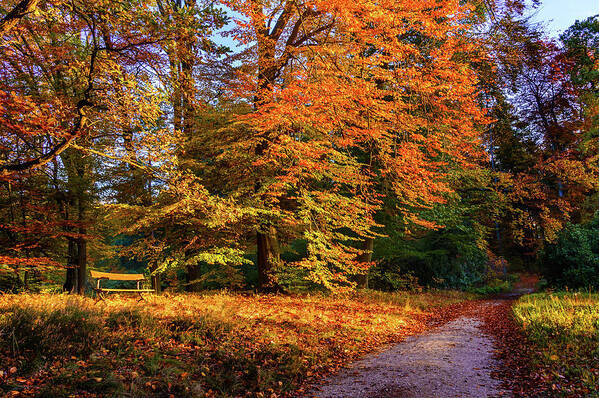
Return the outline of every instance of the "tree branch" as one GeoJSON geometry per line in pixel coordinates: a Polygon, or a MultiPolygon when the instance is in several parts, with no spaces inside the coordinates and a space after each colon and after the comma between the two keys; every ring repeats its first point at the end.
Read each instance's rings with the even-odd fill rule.
{"type": "Polygon", "coordinates": [[[10,30],[15,27],[19,20],[29,13],[36,9],[39,2],[39,0],[22,0],[6,15],[0,20],[0,36],[4,36],[10,30]]]}
{"type": "Polygon", "coordinates": [[[269,35],[270,38],[276,42],[279,39],[292,15],[293,2],[287,1],[282,12],[277,21],[272,31],[269,35]]]}
{"type": "Polygon", "coordinates": [[[87,79],[87,86],[83,93],[83,98],[77,102],[76,107],[77,116],[73,127],[68,136],[64,138],[47,153],[31,160],[19,163],[0,165],[0,175],[5,176],[34,169],[43,166],[51,161],[69,147],[80,135],[87,121],[86,110],[94,106],[91,100],[91,93],[93,89],[93,80],[97,57],[99,49],[95,33],[95,25],[89,27],[92,31],[94,46],[91,53],[87,79]]]}

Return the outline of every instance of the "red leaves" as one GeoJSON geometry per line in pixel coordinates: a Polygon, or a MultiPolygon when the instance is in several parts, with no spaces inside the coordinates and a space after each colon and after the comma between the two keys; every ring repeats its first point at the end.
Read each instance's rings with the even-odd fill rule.
{"type": "Polygon", "coordinates": [[[519,331],[519,327],[514,320],[511,308],[513,304],[513,300],[505,300],[489,308],[488,312],[481,314],[484,321],[484,330],[495,338],[498,344],[494,354],[502,364],[500,368],[495,370],[494,377],[503,381],[505,387],[512,391],[515,397],[544,397],[553,396],[557,393],[541,374],[538,369],[532,366],[535,357],[539,354],[533,350],[527,342],[526,337],[519,331]]]}

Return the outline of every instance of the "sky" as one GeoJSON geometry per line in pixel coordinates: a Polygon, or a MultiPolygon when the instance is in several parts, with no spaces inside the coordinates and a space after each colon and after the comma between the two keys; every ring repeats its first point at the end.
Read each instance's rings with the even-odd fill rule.
{"type": "Polygon", "coordinates": [[[541,22],[547,23],[547,27],[551,34],[557,36],[570,26],[577,20],[582,20],[595,15],[599,14],[599,0],[541,0],[542,2],[536,13],[534,20],[541,22]]]}

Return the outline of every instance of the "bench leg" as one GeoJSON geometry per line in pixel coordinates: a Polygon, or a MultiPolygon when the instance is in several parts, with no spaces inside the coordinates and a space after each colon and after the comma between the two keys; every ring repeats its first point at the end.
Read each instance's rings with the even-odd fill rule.
{"type": "Polygon", "coordinates": [[[94,304],[99,303],[97,302],[101,301],[105,302],[105,298],[103,292],[101,291],[96,291],[97,296],[95,301],[94,304]]]}
{"type": "Polygon", "coordinates": [[[142,301],[145,301],[145,298],[144,298],[142,293],[139,293],[140,299],[139,297],[138,303],[142,301]]]}

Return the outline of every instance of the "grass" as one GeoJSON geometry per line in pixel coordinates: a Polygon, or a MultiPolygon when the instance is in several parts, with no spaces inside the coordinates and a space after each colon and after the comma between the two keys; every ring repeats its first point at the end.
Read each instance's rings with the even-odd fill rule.
{"type": "Polygon", "coordinates": [[[536,355],[531,359],[533,367],[539,372],[545,383],[549,383],[557,395],[599,397],[599,294],[579,293],[565,293],[549,294],[543,293],[524,296],[514,306],[513,311],[516,319],[530,342],[536,355]]]}
{"type": "Polygon", "coordinates": [[[0,395],[18,392],[24,396],[69,397],[76,392],[85,396],[103,396],[124,395],[139,397],[151,395],[159,397],[286,396],[298,390],[309,379],[325,373],[368,351],[424,329],[429,318],[439,307],[465,300],[470,296],[455,292],[417,293],[392,293],[364,292],[342,297],[320,295],[280,296],[257,295],[249,296],[221,292],[201,295],[150,296],[146,302],[137,303],[135,298],[111,298],[105,303],[94,304],[91,299],[51,294],[0,296],[0,395]]]}

